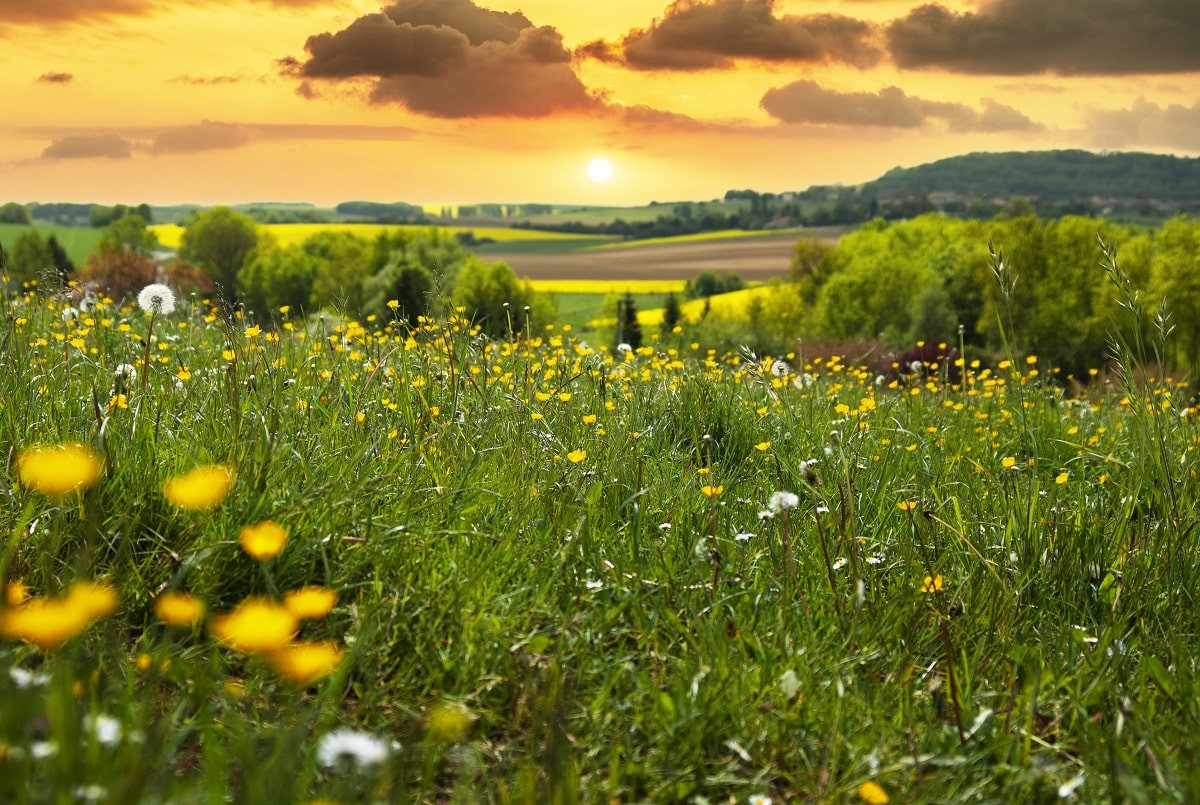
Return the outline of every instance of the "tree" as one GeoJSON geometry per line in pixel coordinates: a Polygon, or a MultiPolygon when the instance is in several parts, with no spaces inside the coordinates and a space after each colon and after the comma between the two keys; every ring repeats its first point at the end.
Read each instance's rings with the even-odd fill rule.
{"type": "Polygon", "coordinates": [[[371,245],[369,241],[348,232],[323,231],[309,237],[302,244],[302,249],[320,263],[320,269],[314,281],[312,291],[312,302],[314,307],[332,307],[356,316],[362,316],[365,299],[364,284],[371,275],[371,245]]]}
{"type": "Polygon", "coordinates": [[[9,259],[9,277],[17,283],[23,283],[39,281],[48,274],[54,274],[54,256],[47,243],[35,229],[30,229],[19,237],[14,244],[9,259]]]}
{"type": "Polygon", "coordinates": [[[27,225],[32,224],[32,218],[30,212],[24,205],[14,202],[10,202],[0,205],[0,223],[7,223],[27,225]]]}
{"type": "Polygon", "coordinates": [[[252,219],[227,207],[216,207],[197,214],[189,222],[183,231],[179,255],[206,272],[219,287],[221,293],[229,302],[235,298],[238,274],[258,243],[257,229],[252,219]]]}
{"type": "Polygon", "coordinates": [[[618,300],[617,315],[617,328],[616,339],[618,345],[625,344],[635,350],[641,346],[643,338],[640,322],[637,317],[637,307],[631,293],[627,291],[623,298],[618,300]]]}
{"type": "Polygon", "coordinates": [[[80,272],[84,278],[95,282],[115,298],[132,295],[145,286],[158,280],[159,267],[153,255],[159,244],[155,235],[146,228],[145,220],[138,214],[128,214],[110,224],[102,233],[95,253],[89,255],[87,262],[80,272]]]}
{"type": "Polygon", "coordinates": [[[239,273],[237,290],[246,308],[263,316],[268,316],[276,312],[280,307],[287,306],[299,313],[313,308],[313,288],[321,269],[320,261],[305,250],[301,244],[287,247],[254,252],[239,273]]]}
{"type": "Polygon", "coordinates": [[[110,223],[102,232],[97,248],[116,251],[124,249],[142,258],[150,258],[160,245],[155,234],[147,229],[146,220],[136,213],[130,213],[110,223]]]}
{"type": "Polygon", "coordinates": [[[682,312],[680,304],[675,294],[672,292],[667,295],[664,301],[662,326],[661,331],[664,335],[672,333],[674,329],[682,321],[682,312]]]}
{"type": "Polygon", "coordinates": [[[465,308],[465,313],[488,334],[497,337],[509,335],[524,330],[528,319],[534,313],[535,295],[529,282],[522,283],[508,265],[502,262],[489,264],[473,256],[460,269],[452,296],[455,307],[465,308]]]}

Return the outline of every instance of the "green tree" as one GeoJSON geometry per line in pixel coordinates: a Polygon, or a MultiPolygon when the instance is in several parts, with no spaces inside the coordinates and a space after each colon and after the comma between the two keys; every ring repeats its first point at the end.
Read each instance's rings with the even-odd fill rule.
{"type": "Polygon", "coordinates": [[[14,202],[8,202],[0,206],[0,223],[7,223],[28,225],[32,225],[32,218],[28,209],[24,205],[14,202]]]}
{"type": "Polygon", "coordinates": [[[618,345],[623,343],[635,350],[641,346],[643,339],[643,335],[640,323],[637,316],[638,312],[636,303],[631,293],[627,291],[624,296],[618,300],[616,341],[618,345]]]}
{"type": "Polygon", "coordinates": [[[410,262],[400,253],[381,270],[367,279],[363,284],[364,314],[377,316],[383,319],[403,320],[413,327],[417,326],[419,317],[430,314],[433,305],[435,292],[435,281],[432,273],[422,265],[410,262]]]}
{"type": "Polygon", "coordinates": [[[329,307],[344,311],[354,316],[362,316],[365,299],[364,285],[371,275],[371,243],[349,232],[323,231],[309,237],[301,244],[304,251],[320,262],[320,269],[314,281],[312,289],[313,305],[317,307],[329,307]]]}
{"type": "Polygon", "coordinates": [[[666,297],[664,301],[661,332],[664,336],[673,332],[675,327],[679,325],[682,319],[682,313],[681,306],[677,297],[672,291],[666,297]]]}
{"type": "Polygon", "coordinates": [[[35,229],[30,229],[19,237],[14,244],[9,259],[9,275],[12,280],[18,283],[41,281],[49,274],[54,274],[54,256],[47,243],[35,229]]]}
{"type": "Polygon", "coordinates": [[[155,234],[148,230],[146,220],[136,213],[130,213],[110,223],[102,232],[97,249],[126,250],[140,257],[149,258],[160,246],[155,234]]]}
{"type": "Polygon", "coordinates": [[[158,246],[157,238],[147,228],[143,218],[136,214],[128,214],[111,223],[103,230],[95,252],[89,256],[87,262],[80,272],[83,277],[97,284],[116,299],[134,294],[146,285],[159,280],[159,267],[152,255],[158,246]]]}
{"type": "Polygon", "coordinates": [[[54,265],[61,279],[66,280],[75,270],[75,266],[66,251],[61,245],[55,235],[51,234],[47,239],[47,246],[51,254],[54,265]]]}
{"type": "Polygon", "coordinates": [[[322,269],[320,260],[307,252],[301,244],[287,247],[253,252],[238,275],[238,293],[247,309],[261,316],[273,316],[282,306],[287,306],[297,313],[312,309],[314,305],[314,286],[322,269]]]}
{"type": "Polygon", "coordinates": [[[500,337],[523,331],[529,318],[534,312],[535,295],[529,282],[520,281],[510,267],[503,262],[487,263],[472,255],[460,269],[452,296],[453,306],[464,308],[467,316],[491,336],[500,337]]]}
{"type": "Polygon", "coordinates": [[[1200,372],[1200,224],[1179,215],[1167,221],[1155,237],[1155,251],[1152,266],[1154,297],[1165,300],[1176,328],[1175,336],[1176,352],[1173,359],[1193,376],[1200,372]]]}
{"type": "Polygon", "coordinates": [[[255,223],[252,219],[227,207],[215,207],[195,215],[186,226],[183,233],[179,252],[181,256],[207,273],[218,287],[222,295],[231,302],[235,297],[238,274],[258,243],[259,239],[255,223]]]}

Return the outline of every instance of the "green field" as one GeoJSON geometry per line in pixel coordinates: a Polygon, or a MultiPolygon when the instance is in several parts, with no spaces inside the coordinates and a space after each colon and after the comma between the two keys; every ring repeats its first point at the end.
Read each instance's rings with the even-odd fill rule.
{"type": "MultiPolygon", "coordinates": [[[[31,227],[44,239],[53,234],[66,251],[73,263],[81,266],[86,260],[88,255],[93,252],[101,234],[101,229],[47,225],[38,223],[31,227]]],[[[11,250],[18,239],[32,228],[25,225],[0,223],[0,242],[6,251],[11,250]]]]}
{"type": "Polygon", "coordinates": [[[831,358],[793,364],[744,353],[720,356],[681,339],[615,355],[555,326],[526,340],[487,341],[460,319],[384,331],[341,319],[282,320],[276,330],[190,303],[152,315],[130,304],[64,316],[56,301],[0,296],[0,333],[7,365],[0,377],[0,490],[0,802],[841,802],[1190,802],[1200,800],[1200,612],[1193,595],[1200,564],[1200,441],[1188,389],[1160,376],[1140,343],[1117,347],[1117,370],[1066,390],[1039,356],[1017,354],[989,367],[967,352],[959,386],[928,376],[890,382],[831,358]]]}

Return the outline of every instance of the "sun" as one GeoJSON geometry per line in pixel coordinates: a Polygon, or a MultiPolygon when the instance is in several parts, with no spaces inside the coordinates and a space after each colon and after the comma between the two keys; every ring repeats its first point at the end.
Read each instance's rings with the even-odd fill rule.
{"type": "Polygon", "coordinates": [[[596,183],[605,183],[612,179],[614,172],[613,165],[609,160],[602,158],[595,158],[587,165],[587,173],[590,180],[596,183]]]}

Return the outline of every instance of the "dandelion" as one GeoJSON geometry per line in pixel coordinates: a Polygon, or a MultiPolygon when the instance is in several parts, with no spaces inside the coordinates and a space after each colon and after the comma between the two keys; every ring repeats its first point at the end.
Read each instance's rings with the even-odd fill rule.
{"type": "Polygon", "coordinates": [[[925,576],[922,583],[922,593],[930,594],[942,591],[944,581],[941,573],[933,576],[925,576]]]}
{"type": "Polygon", "coordinates": [[[21,452],[17,460],[18,474],[25,486],[48,496],[61,497],[85,489],[95,483],[101,473],[101,461],[99,456],[89,448],[79,444],[31,447],[21,452]]]}
{"type": "Polygon", "coordinates": [[[137,370],[132,364],[122,363],[115,368],[114,373],[114,380],[118,383],[132,383],[137,377],[137,370]]]}
{"type": "Polygon", "coordinates": [[[283,597],[283,606],[299,620],[322,618],[331,611],[337,600],[337,595],[336,591],[326,588],[315,586],[307,586],[299,589],[286,592],[283,597]]]}
{"type": "Polygon", "coordinates": [[[859,786],[858,793],[859,798],[870,805],[886,805],[890,800],[889,796],[881,786],[872,781],[866,781],[859,786]]]}
{"type": "Polygon", "coordinates": [[[229,492],[235,476],[232,470],[220,465],[208,465],[199,467],[184,475],[170,479],[164,484],[163,491],[165,497],[175,506],[185,509],[208,509],[219,505],[229,492]]]}
{"type": "Polygon", "coordinates": [[[1001,460],[1001,464],[1004,468],[1011,469],[1015,469],[1016,461],[1015,456],[1007,456],[1001,460]]]}
{"type": "Polygon", "coordinates": [[[265,655],[267,661],[275,671],[293,683],[301,686],[307,685],[332,673],[340,666],[343,656],[343,651],[331,642],[301,642],[290,644],[265,655]]]}
{"type": "Polygon", "coordinates": [[[220,641],[236,651],[247,653],[257,653],[275,651],[289,644],[299,628],[299,620],[285,607],[262,598],[250,598],[245,600],[229,613],[213,618],[211,625],[212,632],[220,641]]]}
{"type": "Polygon", "coordinates": [[[329,732],[322,736],[317,747],[317,759],[319,764],[326,768],[334,768],[345,761],[359,768],[378,765],[384,761],[390,753],[391,747],[373,735],[357,730],[341,729],[329,732]]]}
{"type": "Polygon", "coordinates": [[[172,626],[185,627],[192,627],[204,617],[205,607],[202,601],[190,594],[177,592],[166,592],[154,599],[154,608],[156,615],[162,622],[172,626]]]}
{"type": "Polygon", "coordinates": [[[92,623],[116,609],[118,601],[116,592],[107,585],[90,582],[75,582],[62,598],[32,598],[17,606],[0,611],[0,635],[32,644],[44,650],[54,650],[90,627],[92,623]]]}
{"type": "Polygon", "coordinates": [[[770,371],[773,377],[783,377],[791,373],[791,367],[785,360],[776,360],[772,365],[770,371]]]}
{"type": "Polygon", "coordinates": [[[244,552],[256,559],[265,560],[276,557],[283,549],[287,539],[287,533],[283,527],[270,519],[256,524],[243,526],[239,532],[239,542],[244,552]]]}
{"type": "Polygon", "coordinates": [[[587,452],[583,449],[576,449],[571,451],[567,454],[567,458],[571,463],[576,464],[580,463],[587,458],[587,452]]]}
{"type": "Polygon", "coordinates": [[[789,491],[778,491],[772,494],[768,502],[768,506],[772,515],[778,514],[791,509],[796,508],[799,504],[799,499],[798,495],[789,491]]]}
{"type": "Polygon", "coordinates": [[[454,743],[461,739],[469,730],[476,719],[475,715],[464,705],[458,702],[435,705],[431,710],[426,719],[426,725],[430,734],[444,743],[454,743]]]}
{"type": "Polygon", "coordinates": [[[700,491],[705,497],[712,498],[719,496],[723,492],[724,488],[723,485],[703,485],[700,491]]]}
{"type": "Polygon", "coordinates": [[[144,287],[137,295],[137,305],[151,315],[168,315],[174,311],[176,301],[174,293],[168,286],[158,283],[154,283],[144,287]]]}

